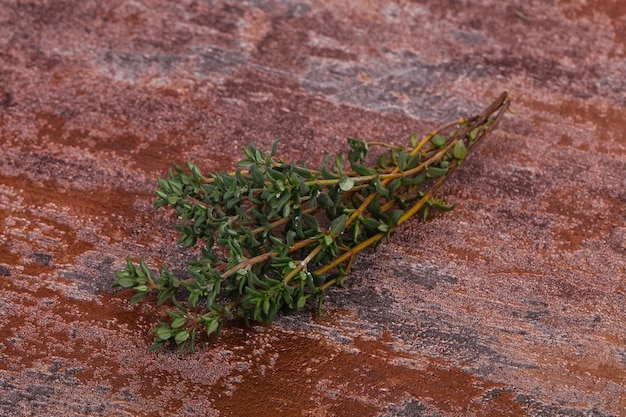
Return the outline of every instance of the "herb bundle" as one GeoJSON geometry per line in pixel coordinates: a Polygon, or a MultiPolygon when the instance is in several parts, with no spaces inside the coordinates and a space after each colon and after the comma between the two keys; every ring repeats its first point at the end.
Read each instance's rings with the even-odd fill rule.
{"type": "Polygon", "coordinates": [[[168,207],[174,208],[182,249],[199,247],[199,259],[188,262],[188,278],[182,278],[171,272],[166,264],[155,275],[141,258],[137,266],[128,257],[126,268],[118,272],[114,286],[133,289],[135,293],[130,300],[132,305],[154,293],[158,306],[169,302],[176,310],[168,310],[169,320],[159,322],[154,331],[156,337],[152,349],[158,349],[171,340],[183,350],[187,345],[192,352],[198,330],[211,334],[217,333],[225,321],[236,317],[261,322],[271,322],[280,311],[288,312],[303,308],[311,300],[316,300],[320,310],[324,291],[332,285],[342,286],[357,253],[388,238],[397,227],[416,214],[426,218],[430,209],[447,210],[452,208],[434,197],[435,192],[466,157],[496,126],[509,105],[508,95],[504,93],[480,115],[455,121],[430,133],[420,140],[413,133],[408,147],[348,138],[349,149],[345,159],[341,153],[325,158],[320,170],[315,170],[282,161],[276,157],[277,141],[269,154],[250,144],[234,173],[204,173],[194,164],[188,161],[186,170],[174,164],[167,178],[159,178],[155,208],[168,207]]]}

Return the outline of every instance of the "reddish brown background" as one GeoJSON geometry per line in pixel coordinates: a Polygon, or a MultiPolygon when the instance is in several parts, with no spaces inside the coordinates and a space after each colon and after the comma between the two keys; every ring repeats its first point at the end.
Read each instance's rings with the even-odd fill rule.
{"type": "Polygon", "coordinates": [[[385,416],[626,416],[626,3],[620,0],[502,2],[498,1],[173,1],[4,1],[0,3],[0,410],[2,416],[385,416]],[[189,256],[176,248],[168,214],[151,209],[156,175],[164,175],[171,161],[195,160],[204,170],[230,169],[250,141],[267,148],[279,136],[281,157],[317,165],[323,154],[345,149],[345,135],[403,142],[413,130],[421,134],[440,124],[476,113],[505,89],[512,95],[514,111],[441,191],[458,207],[427,222],[411,221],[376,252],[360,256],[345,290],[330,290],[321,319],[306,311],[279,319],[272,327],[226,328],[219,340],[200,340],[197,355],[179,355],[175,350],[149,353],[152,324],[164,313],[149,306],[128,307],[129,292],[113,292],[110,287],[127,254],[144,257],[155,267],[165,260],[180,270],[189,256]]]}

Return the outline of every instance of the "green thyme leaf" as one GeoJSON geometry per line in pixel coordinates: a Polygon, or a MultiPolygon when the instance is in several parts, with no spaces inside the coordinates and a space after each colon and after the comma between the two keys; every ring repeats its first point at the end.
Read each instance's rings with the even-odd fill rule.
{"type": "Polygon", "coordinates": [[[354,186],[354,181],[347,177],[348,176],[344,176],[340,179],[339,184],[339,186],[342,191],[346,192],[351,190],[354,186]]]}
{"type": "Polygon", "coordinates": [[[330,230],[333,235],[339,235],[344,232],[346,225],[347,220],[347,216],[344,214],[333,220],[330,226],[330,230]]]}
{"type": "Polygon", "coordinates": [[[446,139],[444,136],[437,134],[438,135],[434,135],[431,139],[431,143],[435,146],[439,148],[445,145],[446,141],[446,139]]]}
{"type": "Polygon", "coordinates": [[[456,159],[461,160],[465,159],[467,152],[467,150],[463,141],[458,141],[455,145],[453,149],[453,155],[456,159]]]}

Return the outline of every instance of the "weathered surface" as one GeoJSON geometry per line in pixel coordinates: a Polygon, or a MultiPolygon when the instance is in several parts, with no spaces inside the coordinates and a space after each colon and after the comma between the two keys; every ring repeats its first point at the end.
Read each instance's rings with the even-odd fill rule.
{"type": "Polygon", "coordinates": [[[10,416],[135,415],[262,416],[624,416],[626,404],[626,3],[618,0],[532,2],[520,7],[497,1],[358,2],[290,1],[4,1],[0,5],[0,414],[10,416]],[[147,304],[129,308],[127,292],[113,292],[110,287],[126,255],[143,256],[156,267],[164,260],[182,270],[187,254],[178,252],[167,212],[153,214],[151,190],[172,161],[194,160],[206,170],[230,169],[249,141],[266,148],[280,136],[280,154],[286,159],[318,164],[323,154],[345,149],[344,135],[402,141],[413,131],[423,133],[439,124],[478,112],[503,90],[512,94],[514,111],[441,191],[458,207],[427,222],[411,221],[376,251],[361,255],[345,289],[328,292],[324,317],[316,318],[308,311],[279,319],[272,327],[226,328],[219,340],[200,340],[196,356],[180,356],[174,350],[148,354],[153,323],[165,313],[147,304]]]}

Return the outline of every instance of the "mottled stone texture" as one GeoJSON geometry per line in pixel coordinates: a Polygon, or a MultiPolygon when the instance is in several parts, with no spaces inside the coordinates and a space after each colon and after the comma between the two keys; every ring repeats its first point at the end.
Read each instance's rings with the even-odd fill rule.
{"type": "Polygon", "coordinates": [[[502,2],[494,0],[299,1],[2,0],[0,12],[0,416],[438,416],[626,416],[626,1],[616,0],[502,2]],[[441,190],[458,207],[427,222],[410,221],[377,250],[359,256],[346,288],[329,291],[322,318],[309,311],[278,319],[274,326],[227,327],[219,340],[200,339],[197,355],[180,355],[175,351],[148,352],[152,325],[165,312],[150,305],[128,306],[129,292],[114,292],[110,287],[127,254],[144,257],[155,267],[166,261],[181,271],[190,255],[177,250],[170,214],[151,209],[156,176],[165,173],[171,161],[195,160],[204,170],[230,169],[250,141],[267,148],[279,136],[281,157],[317,165],[324,154],[345,149],[344,136],[404,141],[413,130],[421,134],[440,124],[477,112],[504,90],[511,94],[514,111],[441,190]]]}

